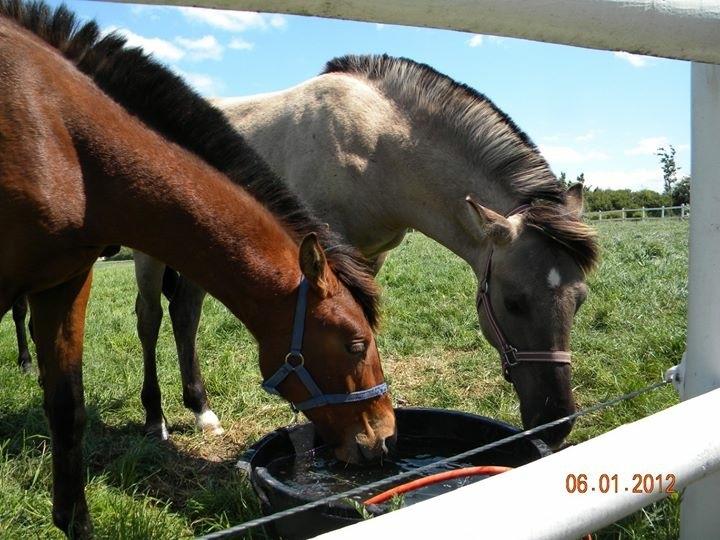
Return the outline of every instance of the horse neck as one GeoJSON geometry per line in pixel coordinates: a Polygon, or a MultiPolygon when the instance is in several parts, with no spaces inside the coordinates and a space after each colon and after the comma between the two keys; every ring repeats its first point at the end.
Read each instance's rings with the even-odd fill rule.
{"type": "Polygon", "coordinates": [[[262,205],[207,164],[181,148],[167,142],[116,106],[106,107],[103,123],[88,121],[72,127],[74,141],[83,170],[86,214],[84,239],[95,245],[123,244],[154,256],[186,275],[224,303],[256,335],[263,325],[263,313],[272,309],[272,303],[286,299],[300,279],[297,246],[282,226],[262,205]]]}
{"type": "Polygon", "coordinates": [[[370,83],[357,77],[332,74],[318,77],[282,92],[222,100],[218,103],[225,111],[236,128],[247,137],[268,163],[300,192],[324,219],[328,221],[368,256],[375,256],[374,249],[383,247],[383,242],[372,243],[382,234],[394,246],[407,228],[420,231],[447,247],[480,272],[484,263],[486,246],[469,213],[465,197],[470,193],[485,205],[500,212],[506,212],[519,205],[519,200],[496,182],[489,181],[479,164],[472,164],[456,135],[446,135],[438,126],[441,122],[414,115],[391,101],[370,83]],[[318,168],[303,173],[306,151],[302,148],[309,143],[322,156],[313,158],[314,167],[324,167],[324,173],[318,174],[318,168]],[[332,179],[341,195],[326,201],[333,189],[318,182],[318,178],[332,179]],[[354,207],[357,201],[363,201],[363,206],[372,210],[365,222],[354,207]],[[343,132],[348,117],[352,119],[350,128],[343,132]],[[351,222],[342,219],[342,215],[354,215],[351,222]],[[312,133],[312,141],[307,142],[307,133],[312,133]]]}

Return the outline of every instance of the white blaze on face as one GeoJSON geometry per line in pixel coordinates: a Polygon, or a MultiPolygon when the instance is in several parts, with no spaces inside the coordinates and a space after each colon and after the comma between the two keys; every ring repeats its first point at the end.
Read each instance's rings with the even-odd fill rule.
{"type": "Polygon", "coordinates": [[[559,271],[553,267],[549,272],[547,277],[547,281],[550,288],[553,289],[557,288],[561,282],[561,277],[559,271]]]}

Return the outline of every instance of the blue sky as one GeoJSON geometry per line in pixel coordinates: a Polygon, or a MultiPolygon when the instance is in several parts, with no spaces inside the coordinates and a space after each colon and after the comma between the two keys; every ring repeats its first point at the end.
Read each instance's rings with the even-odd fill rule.
{"type": "Polygon", "coordinates": [[[564,170],[571,179],[583,171],[590,186],[662,190],[662,177],[655,151],[659,145],[675,145],[682,174],[689,174],[690,110],[690,63],[684,62],[457,32],[282,15],[80,1],[68,1],[68,6],[84,18],[96,18],[103,29],[114,29],[126,34],[131,44],[140,45],[187,78],[205,96],[246,95],[284,89],[316,75],[330,58],[347,53],[387,53],[424,62],[487,95],[535,140],[557,174],[564,170]]]}

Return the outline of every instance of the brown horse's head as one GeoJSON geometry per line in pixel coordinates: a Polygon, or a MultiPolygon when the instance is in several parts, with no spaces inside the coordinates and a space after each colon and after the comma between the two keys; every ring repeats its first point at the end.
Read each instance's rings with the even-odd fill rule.
{"type": "MultiPolygon", "coordinates": [[[[595,264],[598,254],[594,232],[581,221],[582,205],[582,187],[578,185],[566,191],[564,204],[540,204],[507,218],[481,206],[468,197],[472,214],[492,244],[487,251],[492,254],[489,284],[487,289],[495,321],[506,342],[519,351],[570,351],[570,333],[575,315],[587,296],[585,275],[595,264]]],[[[526,430],[576,412],[571,388],[571,366],[567,362],[518,362],[508,369],[507,376],[514,386],[519,397],[522,420],[526,430]]],[[[500,351],[503,347],[484,305],[479,301],[478,308],[481,327],[486,338],[500,351]]],[[[551,446],[559,446],[573,425],[568,422],[546,431],[541,436],[551,446]]],[[[481,286],[485,276],[478,275],[481,286]]]]}
{"type": "MultiPolygon", "coordinates": [[[[292,295],[266,339],[260,339],[260,367],[266,381],[286,362],[293,366],[302,364],[322,394],[345,395],[377,387],[385,382],[372,327],[359,302],[332,269],[315,235],[310,233],[302,242],[299,252],[300,268],[308,284],[301,355],[294,354],[286,358],[291,348],[294,321],[287,315],[294,312],[301,294],[299,290],[292,295]]],[[[310,408],[304,412],[316,427],[323,440],[333,446],[338,459],[352,463],[359,463],[381,457],[395,441],[396,433],[394,413],[390,399],[386,392],[381,395],[348,403],[333,403],[310,408]]],[[[300,404],[312,397],[307,384],[302,383],[300,373],[291,372],[277,388],[282,397],[294,404],[300,404]]],[[[363,279],[372,280],[369,274],[365,277],[357,275],[355,279],[363,279]]]]}

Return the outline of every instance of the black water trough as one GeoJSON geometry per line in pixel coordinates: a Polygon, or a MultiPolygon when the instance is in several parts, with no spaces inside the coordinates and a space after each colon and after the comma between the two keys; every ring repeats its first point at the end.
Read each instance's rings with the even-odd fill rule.
{"type": "MultiPolygon", "coordinates": [[[[498,440],[518,432],[515,427],[489,418],[462,412],[427,408],[401,408],[395,410],[399,435],[397,450],[398,457],[382,468],[349,468],[333,461],[328,452],[312,450],[323,444],[316,438],[312,424],[303,424],[279,429],[265,436],[246,452],[238,465],[247,471],[265,515],[293,507],[385,477],[498,440]]],[[[307,538],[354,523],[362,519],[357,509],[341,501],[291,516],[275,522],[273,528],[266,531],[273,536],[288,539],[307,538]]],[[[539,439],[521,439],[484,453],[454,467],[474,465],[500,465],[516,467],[550,454],[548,447],[539,439]]],[[[426,488],[406,497],[404,504],[411,504],[482,478],[474,477],[426,488]]],[[[368,506],[370,513],[377,515],[389,511],[388,504],[368,506]]]]}

